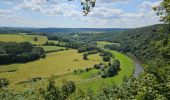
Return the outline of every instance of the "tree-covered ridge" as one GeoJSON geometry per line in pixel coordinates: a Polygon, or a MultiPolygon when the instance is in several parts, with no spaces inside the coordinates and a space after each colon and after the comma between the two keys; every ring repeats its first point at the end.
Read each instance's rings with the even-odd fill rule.
{"type": "Polygon", "coordinates": [[[114,41],[120,43],[121,47],[120,46],[119,50],[128,53],[126,52],[130,52],[143,61],[147,61],[158,57],[160,56],[159,50],[162,46],[161,47],[163,37],[161,36],[160,29],[164,28],[164,25],[153,25],[155,26],[151,26],[140,28],[129,30],[119,34],[120,35],[116,36],[114,41]]]}

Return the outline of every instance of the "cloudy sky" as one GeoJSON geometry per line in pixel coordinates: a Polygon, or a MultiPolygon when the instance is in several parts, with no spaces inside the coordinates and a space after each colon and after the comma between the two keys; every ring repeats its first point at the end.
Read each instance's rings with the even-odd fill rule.
{"type": "Polygon", "coordinates": [[[129,28],[140,27],[159,23],[159,19],[152,10],[152,7],[160,4],[161,0],[97,0],[96,7],[92,10],[88,16],[83,16],[82,10],[81,7],[79,0],[75,0],[75,2],[67,2],[67,0],[0,0],[0,27],[8,26],[13,27],[55,27],[76,28],[129,28]]]}

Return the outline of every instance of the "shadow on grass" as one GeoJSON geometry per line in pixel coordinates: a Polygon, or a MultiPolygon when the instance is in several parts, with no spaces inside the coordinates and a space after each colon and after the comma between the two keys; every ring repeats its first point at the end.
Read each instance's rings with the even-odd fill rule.
{"type": "Polygon", "coordinates": [[[0,71],[0,73],[4,73],[11,72],[16,72],[18,70],[9,70],[7,71],[0,71]]]}

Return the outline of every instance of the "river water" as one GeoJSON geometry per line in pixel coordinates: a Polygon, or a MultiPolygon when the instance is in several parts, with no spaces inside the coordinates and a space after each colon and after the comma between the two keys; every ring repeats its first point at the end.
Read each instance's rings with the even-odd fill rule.
{"type": "Polygon", "coordinates": [[[140,60],[134,57],[130,57],[134,60],[135,64],[135,70],[133,74],[134,77],[138,77],[143,71],[144,73],[144,70],[140,61],[140,60]]]}

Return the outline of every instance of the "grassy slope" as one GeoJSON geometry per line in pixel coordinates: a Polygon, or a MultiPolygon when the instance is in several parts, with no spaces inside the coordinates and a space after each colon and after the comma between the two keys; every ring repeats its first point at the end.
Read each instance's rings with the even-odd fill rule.
{"type": "MultiPolygon", "coordinates": [[[[101,62],[102,61],[101,57],[97,54],[89,56],[89,59],[91,60],[86,60],[88,61],[82,59],[82,54],[77,53],[77,51],[75,50],[69,50],[65,51],[57,52],[53,53],[49,53],[46,58],[47,59],[42,59],[28,63],[23,64],[19,64],[18,67],[18,71],[14,72],[12,72],[0,73],[0,77],[3,77],[8,78],[11,82],[11,84],[19,82],[24,81],[30,78],[37,77],[48,77],[52,75],[66,74],[67,73],[74,70],[75,69],[82,68],[91,67],[95,64],[97,64],[101,62]],[[70,69],[70,71],[67,70],[70,69]]],[[[16,64],[12,64],[15,66],[16,66],[16,64]]],[[[6,65],[9,66],[13,66],[11,65],[6,65]]],[[[11,68],[13,67],[9,67],[7,68],[11,68]]],[[[1,70],[1,65],[0,68],[1,70]]]]}

